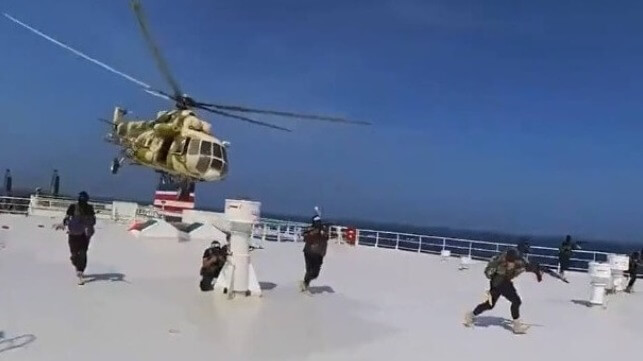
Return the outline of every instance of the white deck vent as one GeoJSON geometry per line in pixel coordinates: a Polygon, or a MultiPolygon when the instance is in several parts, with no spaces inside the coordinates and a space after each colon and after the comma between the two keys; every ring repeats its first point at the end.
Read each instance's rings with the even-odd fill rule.
{"type": "Polygon", "coordinates": [[[215,291],[220,291],[226,294],[231,298],[237,293],[241,293],[247,296],[261,296],[261,291],[260,286],[250,259],[249,249],[252,232],[254,224],[259,221],[261,203],[244,200],[233,200],[227,199],[225,203],[225,217],[230,225],[230,250],[231,254],[228,258],[214,286],[215,291]]]}
{"type": "Polygon", "coordinates": [[[589,274],[591,278],[591,289],[590,304],[597,305],[604,305],[605,291],[611,280],[611,267],[609,263],[589,262],[589,274]]]}
{"type": "Polygon", "coordinates": [[[613,254],[608,254],[608,262],[610,266],[611,270],[611,280],[607,288],[615,292],[620,292],[624,290],[626,286],[625,281],[624,273],[629,269],[629,258],[627,255],[613,254]]]}

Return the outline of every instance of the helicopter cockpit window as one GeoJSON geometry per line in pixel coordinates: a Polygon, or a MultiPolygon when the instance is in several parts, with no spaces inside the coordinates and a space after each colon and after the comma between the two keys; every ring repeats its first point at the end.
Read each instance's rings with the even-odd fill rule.
{"type": "Polygon", "coordinates": [[[205,173],[210,169],[221,171],[226,168],[226,158],[225,149],[220,144],[202,140],[199,142],[192,139],[189,145],[189,153],[198,155],[198,158],[196,166],[196,170],[201,173],[205,173]],[[198,146],[198,153],[192,153],[197,150],[198,146]]]}
{"type": "Polygon", "coordinates": [[[214,143],[213,144],[213,156],[218,158],[222,158],[222,148],[220,144],[214,143]]]}
{"type": "Polygon", "coordinates": [[[210,166],[213,169],[220,171],[223,167],[223,163],[220,159],[214,158],[212,158],[212,162],[210,166]]]}
{"type": "Polygon", "coordinates": [[[190,141],[188,149],[188,154],[192,155],[196,155],[199,154],[199,144],[200,144],[198,140],[194,140],[190,141]]]}
{"type": "Polygon", "coordinates": [[[200,156],[198,160],[196,165],[196,169],[201,173],[205,173],[208,169],[209,164],[210,162],[210,158],[205,156],[200,156]]]}
{"type": "Polygon", "coordinates": [[[201,142],[200,150],[200,154],[203,155],[208,155],[208,156],[212,155],[212,143],[204,141],[201,142]]]}

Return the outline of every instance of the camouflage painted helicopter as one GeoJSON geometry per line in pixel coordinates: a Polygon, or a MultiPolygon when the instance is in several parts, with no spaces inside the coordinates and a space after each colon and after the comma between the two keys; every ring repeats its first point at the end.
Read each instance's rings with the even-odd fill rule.
{"type": "Polygon", "coordinates": [[[227,148],[229,143],[218,138],[213,134],[211,124],[201,119],[192,109],[200,109],[219,115],[283,131],[291,131],[286,128],[252,119],[236,113],[268,114],[287,117],[366,125],[370,123],[358,121],[352,121],[341,118],[252,108],[241,106],[204,103],[196,101],[181,91],[158,47],[150,34],[140,1],[132,0],[131,4],[145,41],[152,53],[160,72],[172,90],[172,94],[154,89],[149,85],[75,49],[49,36],[6,13],[5,17],[51,42],[95,64],[140,86],[148,93],[175,102],[175,109],[160,111],[154,120],[144,121],[128,121],[124,117],[128,111],[119,107],[115,107],[112,120],[100,119],[110,124],[112,131],[105,139],[109,142],[117,145],[121,148],[119,157],[114,158],[111,167],[112,174],[116,174],[124,161],[153,169],[160,173],[171,182],[179,184],[179,197],[186,195],[195,182],[208,182],[224,180],[228,173],[228,165],[227,148]]]}

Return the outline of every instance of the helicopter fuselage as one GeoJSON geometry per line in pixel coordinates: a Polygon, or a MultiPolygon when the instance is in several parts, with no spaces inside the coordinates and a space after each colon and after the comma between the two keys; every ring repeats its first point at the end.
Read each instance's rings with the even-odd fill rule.
{"type": "Polygon", "coordinates": [[[196,117],[194,112],[187,110],[177,110],[159,113],[156,119],[152,121],[124,121],[121,113],[117,107],[114,114],[115,133],[110,136],[123,148],[123,152],[131,163],[145,166],[181,179],[196,182],[210,182],[223,180],[227,176],[228,170],[228,164],[226,144],[210,133],[210,124],[196,117]]]}

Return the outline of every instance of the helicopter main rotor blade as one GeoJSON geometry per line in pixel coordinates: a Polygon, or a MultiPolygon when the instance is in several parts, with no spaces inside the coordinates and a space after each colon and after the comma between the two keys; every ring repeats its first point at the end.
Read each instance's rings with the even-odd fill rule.
{"type": "Polygon", "coordinates": [[[145,92],[154,96],[168,100],[171,100],[176,101],[172,96],[162,91],[151,89],[144,89],[145,92]]]}
{"type": "Polygon", "coordinates": [[[144,37],[147,44],[151,51],[159,69],[162,75],[170,86],[176,99],[180,98],[183,94],[178,84],[172,75],[168,65],[161,53],[159,48],[149,32],[146,19],[143,12],[141,4],[139,0],[131,0],[131,5],[134,11],[144,37]]]}
{"type": "Polygon", "coordinates": [[[51,42],[75,54],[80,57],[85,59],[105,69],[130,81],[144,88],[151,89],[151,86],[142,81],[141,81],[110,66],[100,61],[85,54],[80,51],[49,36],[36,29],[17,19],[6,13],[3,13],[4,16],[15,23],[25,28],[51,42]]]}
{"type": "Polygon", "coordinates": [[[288,132],[292,130],[285,128],[275,125],[259,121],[253,119],[238,115],[229,113],[222,111],[206,107],[198,105],[197,104],[197,108],[201,109],[220,115],[245,121],[254,124],[271,128],[288,132]]]}
{"type": "Polygon", "coordinates": [[[369,122],[349,120],[344,118],[318,115],[289,112],[252,108],[242,106],[238,106],[214,104],[199,103],[199,105],[203,105],[225,110],[232,111],[254,113],[274,115],[289,117],[335,122],[344,123],[366,125],[372,125],[369,122]]]}

